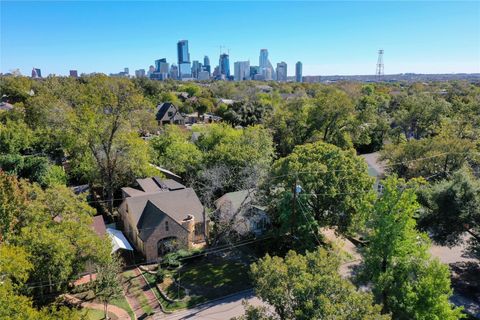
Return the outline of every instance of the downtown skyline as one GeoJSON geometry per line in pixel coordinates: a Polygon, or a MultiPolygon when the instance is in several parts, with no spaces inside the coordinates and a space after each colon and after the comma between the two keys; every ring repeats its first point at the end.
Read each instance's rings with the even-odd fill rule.
{"type": "Polygon", "coordinates": [[[18,67],[24,76],[29,74],[33,67],[41,68],[44,75],[53,74],[67,75],[72,68],[80,73],[100,72],[108,74],[118,72],[127,66],[131,70],[146,69],[158,59],[165,58],[171,63],[177,63],[177,51],[175,45],[179,39],[189,39],[190,60],[202,61],[204,56],[210,56],[212,68],[221,53],[229,53],[231,72],[236,61],[250,61],[250,65],[257,65],[259,49],[269,49],[270,59],[273,65],[285,61],[289,67],[288,76],[294,76],[296,61],[303,61],[303,75],[333,75],[374,74],[378,49],[385,49],[385,74],[408,73],[480,73],[479,4],[474,2],[449,3],[395,3],[263,2],[259,3],[243,2],[214,3],[206,2],[145,2],[135,3],[93,2],[37,3],[1,1],[1,43],[0,72],[6,73],[18,67]],[[160,12],[160,19],[147,19],[154,12],[160,12]],[[244,18],[247,12],[259,14],[244,18]],[[374,10],[383,12],[379,17],[374,10]],[[183,12],[180,18],[175,12],[183,12]],[[29,19],[17,19],[25,15],[29,19]]]}

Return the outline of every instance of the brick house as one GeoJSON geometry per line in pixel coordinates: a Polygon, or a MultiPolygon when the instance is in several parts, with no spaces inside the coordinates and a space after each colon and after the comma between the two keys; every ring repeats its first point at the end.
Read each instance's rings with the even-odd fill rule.
{"type": "Polygon", "coordinates": [[[208,221],[204,208],[193,189],[189,188],[171,179],[161,179],[157,177],[136,180],[140,188],[122,188],[123,201],[119,208],[119,212],[123,222],[125,234],[139,251],[146,257],[147,262],[156,262],[160,256],[174,250],[182,248],[187,249],[204,245],[206,240],[208,221]]]}

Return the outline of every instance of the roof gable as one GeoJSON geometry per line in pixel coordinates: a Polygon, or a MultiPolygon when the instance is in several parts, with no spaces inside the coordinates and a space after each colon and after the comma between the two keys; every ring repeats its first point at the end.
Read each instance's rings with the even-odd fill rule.
{"type": "Polygon", "coordinates": [[[183,119],[184,117],[179,113],[178,109],[175,105],[170,102],[165,102],[157,106],[156,119],[158,121],[164,120],[168,119],[168,120],[177,118],[179,119],[183,119]],[[169,111],[173,112],[172,116],[168,116],[169,111]]]}
{"type": "Polygon", "coordinates": [[[197,222],[204,222],[203,206],[195,192],[191,187],[179,190],[154,193],[150,193],[138,196],[129,197],[124,200],[127,205],[133,222],[139,230],[147,228],[155,228],[161,220],[157,219],[163,214],[167,215],[171,218],[179,223],[190,214],[194,217],[197,222]]]}

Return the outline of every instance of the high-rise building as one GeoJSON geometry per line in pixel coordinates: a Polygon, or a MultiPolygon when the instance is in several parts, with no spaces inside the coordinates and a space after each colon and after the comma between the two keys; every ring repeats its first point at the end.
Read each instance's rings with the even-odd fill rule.
{"type": "Polygon", "coordinates": [[[177,44],[178,67],[179,73],[179,77],[180,79],[185,78],[191,78],[191,73],[190,56],[188,46],[188,40],[180,40],[177,44]]]}
{"type": "Polygon", "coordinates": [[[147,77],[150,78],[151,76],[155,71],[155,67],[152,65],[150,65],[148,70],[147,73],[147,77]]]}
{"type": "Polygon", "coordinates": [[[299,60],[296,64],[295,73],[295,78],[296,82],[302,82],[302,67],[303,67],[301,62],[299,60]]]}
{"type": "Polygon", "coordinates": [[[237,81],[249,80],[250,78],[250,62],[248,61],[238,61],[234,63],[234,80],[237,81]]]}
{"type": "Polygon", "coordinates": [[[177,65],[173,64],[172,63],[170,70],[170,78],[174,80],[178,80],[179,78],[179,70],[177,65]]]}
{"type": "Polygon", "coordinates": [[[287,80],[287,65],[286,63],[282,61],[283,62],[277,63],[276,76],[277,81],[281,81],[286,82],[287,80]]]}
{"type": "Polygon", "coordinates": [[[250,75],[249,73],[249,78],[253,80],[254,80],[256,75],[259,74],[260,74],[260,70],[259,66],[250,66],[249,71],[250,75]]]}
{"type": "Polygon", "coordinates": [[[202,65],[199,61],[195,60],[192,63],[192,67],[191,71],[193,79],[194,78],[198,78],[199,73],[202,71],[202,65]]]}
{"type": "Polygon", "coordinates": [[[155,60],[155,72],[164,74],[168,74],[169,72],[169,63],[167,63],[166,58],[162,58],[162,59],[155,60]]]}
{"type": "Polygon", "coordinates": [[[135,70],[135,77],[137,78],[141,78],[146,76],[146,74],[145,69],[137,69],[139,70],[135,70]]]}
{"type": "Polygon", "coordinates": [[[41,69],[37,68],[33,68],[32,70],[31,77],[34,78],[40,78],[42,77],[41,73],[41,69]]]}
{"type": "Polygon", "coordinates": [[[179,79],[183,79],[190,78],[192,77],[191,72],[191,64],[189,63],[182,63],[178,65],[179,75],[179,79]]]}
{"type": "Polygon", "coordinates": [[[230,76],[229,57],[229,55],[225,53],[224,53],[220,55],[219,63],[219,67],[220,75],[223,79],[223,76],[225,79],[229,80],[230,76]]]}
{"type": "Polygon", "coordinates": [[[268,61],[269,63],[268,56],[268,50],[266,49],[261,49],[260,52],[259,63],[259,67],[262,68],[268,67],[268,61]]]}
{"type": "Polygon", "coordinates": [[[220,67],[218,66],[217,65],[214,69],[212,76],[213,74],[213,78],[218,79],[219,79],[221,74],[220,73],[220,67]]]}
{"type": "Polygon", "coordinates": [[[130,68],[126,67],[124,69],[124,73],[127,77],[129,74],[129,69],[130,68]]]}
{"type": "Polygon", "coordinates": [[[264,76],[265,80],[272,80],[274,76],[274,70],[272,65],[268,58],[268,50],[266,49],[261,49],[260,51],[259,64],[260,71],[263,76],[264,76]]]}
{"type": "Polygon", "coordinates": [[[204,56],[204,59],[203,70],[208,72],[208,73],[210,77],[211,71],[210,61],[208,56],[204,56]]]}
{"type": "Polygon", "coordinates": [[[190,62],[190,57],[188,45],[188,40],[180,40],[177,44],[178,63],[180,64],[181,63],[190,62]]]}
{"type": "Polygon", "coordinates": [[[208,72],[205,70],[201,71],[200,71],[198,75],[198,80],[209,80],[210,76],[209,72],[208,72]]]}
{"type": "Polygon", "coordinates": [[[70,70],[69,72],[69,76],[74,78],[78,78],[78,71],[76,70],[70,70]]]}

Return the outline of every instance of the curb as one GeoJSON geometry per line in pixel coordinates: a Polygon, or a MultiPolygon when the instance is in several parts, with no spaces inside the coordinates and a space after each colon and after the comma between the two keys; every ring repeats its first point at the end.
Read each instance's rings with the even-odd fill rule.
{"type": "Polygon", "coordinates": [[[140,274],[145,281],[149,288],[152,293],[156,299],[160,307],[161,311],[165,314],[172,314],[172,311],[167,311],[164,307],[159,299],[153,290],[150,284],[144,275],[141,269],[140,268],[136,268],[140,271],[140,274]]]}

